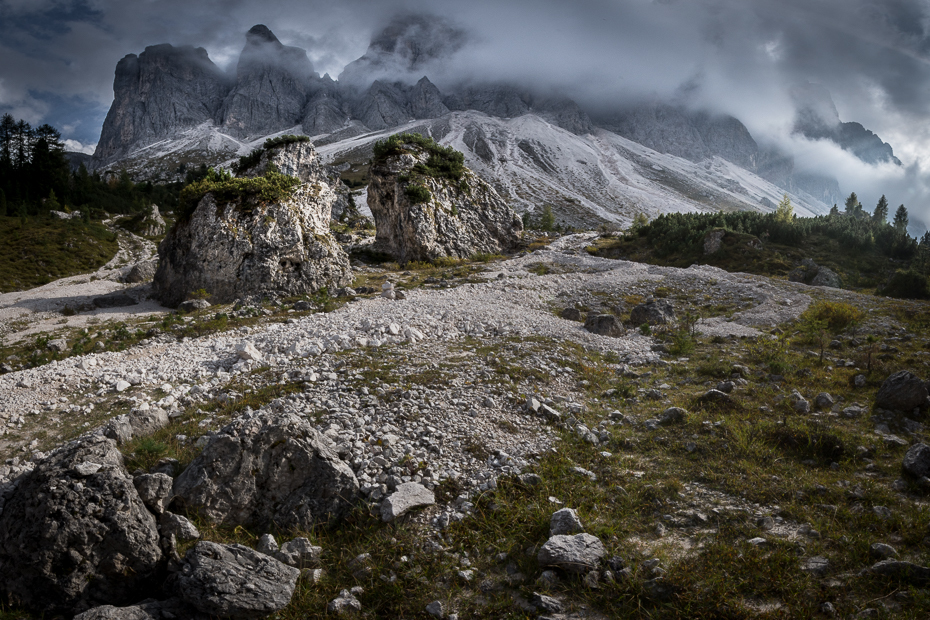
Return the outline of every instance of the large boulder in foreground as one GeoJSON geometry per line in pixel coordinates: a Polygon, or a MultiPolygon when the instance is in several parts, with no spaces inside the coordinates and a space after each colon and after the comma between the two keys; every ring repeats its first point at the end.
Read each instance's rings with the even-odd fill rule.
{"type": "Polygon", "coordinates": [[[345,514],[358,494],[359,484],[352,471],[338,456],[332,443],[303,418],[287,413],[280,414],[262,411],[242,415],[211,438],[203,451],[175,481],[173,492],[175,504],[215,523],[230,525],[276,526],[284,530],[295,528],[310,530],[316,524],[345,514]]]}
{"type": "Polygon", "coordinates": [[[181,572],[178,578],[177,589],[183,601],[209,616],[244,620],[263,618],[284,608],[289,604],[301,570],[286,565],[276,559],[239,544],[225,545],[208,542],[201,542],[187,552],[181,572]]]}
{"type": "Polygon", "coordinates": [[[36,465],[33,471],[25,475],[7,498],[0,516],[0,588],[9,602],[50,614],[65,613],[99,604],[126,604],[140,599],[147,582],[161,567],[162,554],[156,522],[141,500],[114,441],[101,436],[93,436],[68,443],[36,465]]]}
{"type": "Polygon", "coordinates": [[[229,303],[238,298],[271,293],[282,296],[308,294],[326,287],[334,288],[350,284],[352,279],[348,257],[330,233],[329,222],[336,193],[310,142],[291,142],[260,151],[240,171],[235,179],[219,179],[214,176],[185,190],[178,220],[159,247],[159,264],[154,279],[155,295],[165,306],[176,307],[199,289],[205,290],[213,303],[229,303]],[[192,212],[185,214],[183,205],[198,201],[192,212]],[[198,190],[213,189],[200,197],[198,190]]]}
{"type": "Polygon", "coordinates": [[[522,237],[523,222],[506,204],[493,188],[463,166],[462,154],[416,135],[403,134],[392,137],[376,146],[368,190],[368,204],[373,214],[377,230],[375,247],[401,262],[430,260],[445,257],[467,258],[478,253],[500,253],[514,248],[522,237]]]}

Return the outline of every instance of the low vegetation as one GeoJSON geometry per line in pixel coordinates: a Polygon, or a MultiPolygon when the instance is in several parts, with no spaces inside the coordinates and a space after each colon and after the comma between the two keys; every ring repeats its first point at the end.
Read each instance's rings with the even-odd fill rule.
{"type": "Polygon", "coordinates": [[[253,167],[258,164],[264,151],[269,150],[278,146],[299,143],[305,143],[311,141],[308,136],[288,134],[266,139],[262,147],[254,150],[249,154],[240,157],[238,161],[233,167],[233,172],[240,173],[253,167]]]}
{"type": "Polygon", "coordinates": [[[0,292],[8,292],[36,287],[60,278],[94,271],[109,261],[118,251],[117,235],[98,222],[86,223],[78,219],[62,220],[50,216],[25,218],[11,217],[0,217],[0,292]]]}
{"type": "Polygon", "coordinates": [[[373,163],[380,163],[393,156],[411,151],[412,147],[416,147],[426,152],[428,156],[426,163],[417,164],[411,172],[410,180],[414,180],[418,176],[449,180],[457,182],[462,181],[465,172],[464,155],[453,148],[441,146],[431,138],[414,133],[395,134],[384,140],[376,142],[373,148],[373,163]]]}
{"type": "Polygon", "coordinates": [[[182,190],[180,198],[179,219],[185,219],[191,216],[202,198],[208,193],[212,193],[217,203],[221,203],[239,199],[263,202],[279,202],[288,199],[300,183],[299,179],[281,173],[274,169],[266,171],[264,176],[249,178],[237,178],[222,169],[218,171],[211,168],[204,178],[187,186],[182,190]]]}
{"type": "Polygon", "coordinates": [[[699,214],[683,213],[664,214],[650,222],[640,221],[625,234],[607,236],[588,250],[595,255],[680,267],[696,264],[709,264],[730,271],[740,271],[784,278],[806,257],[840,274],[844,287],[856,290],[877,291],[881,294],[900,297],[921,298],[930,294],[926,280],[930,269],[930,233],[918,241],[908,236],[905,227],[893,225],[865,216],[837,212],[812,218],[798,218],[783,210],[779,212],[766,214],[747,212],[699,214]],[[720,231],[722,238],[719,250],[705,254],[705,240],[711,231],[720,231]],[[901,271],[901,263],[909,266],[901,271]]]}

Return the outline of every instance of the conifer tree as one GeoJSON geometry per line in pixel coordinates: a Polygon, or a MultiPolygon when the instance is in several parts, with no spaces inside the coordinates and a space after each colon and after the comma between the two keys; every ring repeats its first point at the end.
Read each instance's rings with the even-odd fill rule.
{"type": "Polygon", "coordinates": [[[873,221],[880,224],[883,224],[887,222],[889,211],[889,204],[884,194],[882,195],[878,202],[873,215],[873,221]]]}
{"type": "Polygon", "coordinates": [[[793,207],[789,197],[786,192],[776,208],[775,214],[776,220],[784,222],[791,222],[793,215],[793,207]]]}
{"type": "Polygon", "coordinates": [[[894,217],[893,226],[899,233],[906,233],[908,224],[908,212],[905,206],[903,204],[898,207],[894,217]]]}
{"type": "Polygon", "coordinates": [[[857,196],[855,192],[852,192],[846,200],[845,203],[845,211],[847,215],[853,215],[857,213],[861,209],[861,205],[857,196]]]}
{"type": "Polygon", "coordinates": [[[837,205],[836,203],[831,207],[829,215],[832,216],[839,215],[839,210],[837,205]]]}

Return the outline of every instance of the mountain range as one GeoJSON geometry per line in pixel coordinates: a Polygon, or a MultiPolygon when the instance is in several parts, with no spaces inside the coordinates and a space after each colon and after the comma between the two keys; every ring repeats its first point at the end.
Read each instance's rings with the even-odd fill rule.
{"type": "MultiPolygon", "coordinates": [[[[640,212],[652,216],[662,212],[748,209],[770,210],[787,191],[799,214],[822,214],[841,199],[837,180],[796,171],[792,156],[759,145],[742,122],[736,118],[662,101],[646,101],[590,111],[564,95],[507,83],[471,81],[437,87],[425,73],[438,69],[467,43],[467,35],[439,19],[426,16],[407,16],[395,19],[374,36],[365,55],[346,66],[338,80],[319,75],[303,49],[283,45],[265,25],[251,27],[233,75],[214,65],[203,48],[156,45],[123,58],[116,67],[113,103],[106,118],[91,166],[101,170],[125,169],[137,178],[173,181],[194,165],[227,165],[274,134],[295,133],[310,135],[325,159],[363,186],[373,142],[398,131],[417,131],[464,151],[467,164],[499,190],[521,212],[549,204],[562,222],[587,226],[606,221],[626,222],[640,212]]],[[[794,92],[798,112],[795,131],[809,138],[830,140],[869,163],[898,162],[890,146],[857,123],[841,123],[827,91],[807,84],[794,92]]]]}

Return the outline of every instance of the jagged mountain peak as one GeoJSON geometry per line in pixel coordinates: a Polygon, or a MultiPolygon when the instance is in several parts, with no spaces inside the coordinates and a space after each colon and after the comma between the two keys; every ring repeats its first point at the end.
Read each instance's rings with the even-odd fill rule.
{"type": "Polygon", "coordinates": [[[894,156],[893,147],[858,122],[842,122],[831,94],[823,85],[807,82],[793,87],[791,93],[796,109],[794,132],[812,140],[829,140],[854,155],[863,162],[870,164],[892,163],[901,166],[900,160],[894,156]]]}
{"type": "Polygon", "coordinates": [[[266,43],[276,43],[281,45],[281,43],[269,28],[262,24],[257,24],[250,29],[246,34],[247,42],[266,43]]]}
{"type": "Polygon", "coordinates": [[[360,58],[347,65],[339,77],[340,82],[357,86],[368,83],[377,78],[390,76],[388,79],[411,78],[410,73],[422,75],[424,68],[432,63],[446,59],[463,47],[467,41],[467,34],[441,17],[417,14],[404,14],[396,17],[384,28],[374,35],[366,53],[360,58]]]}

